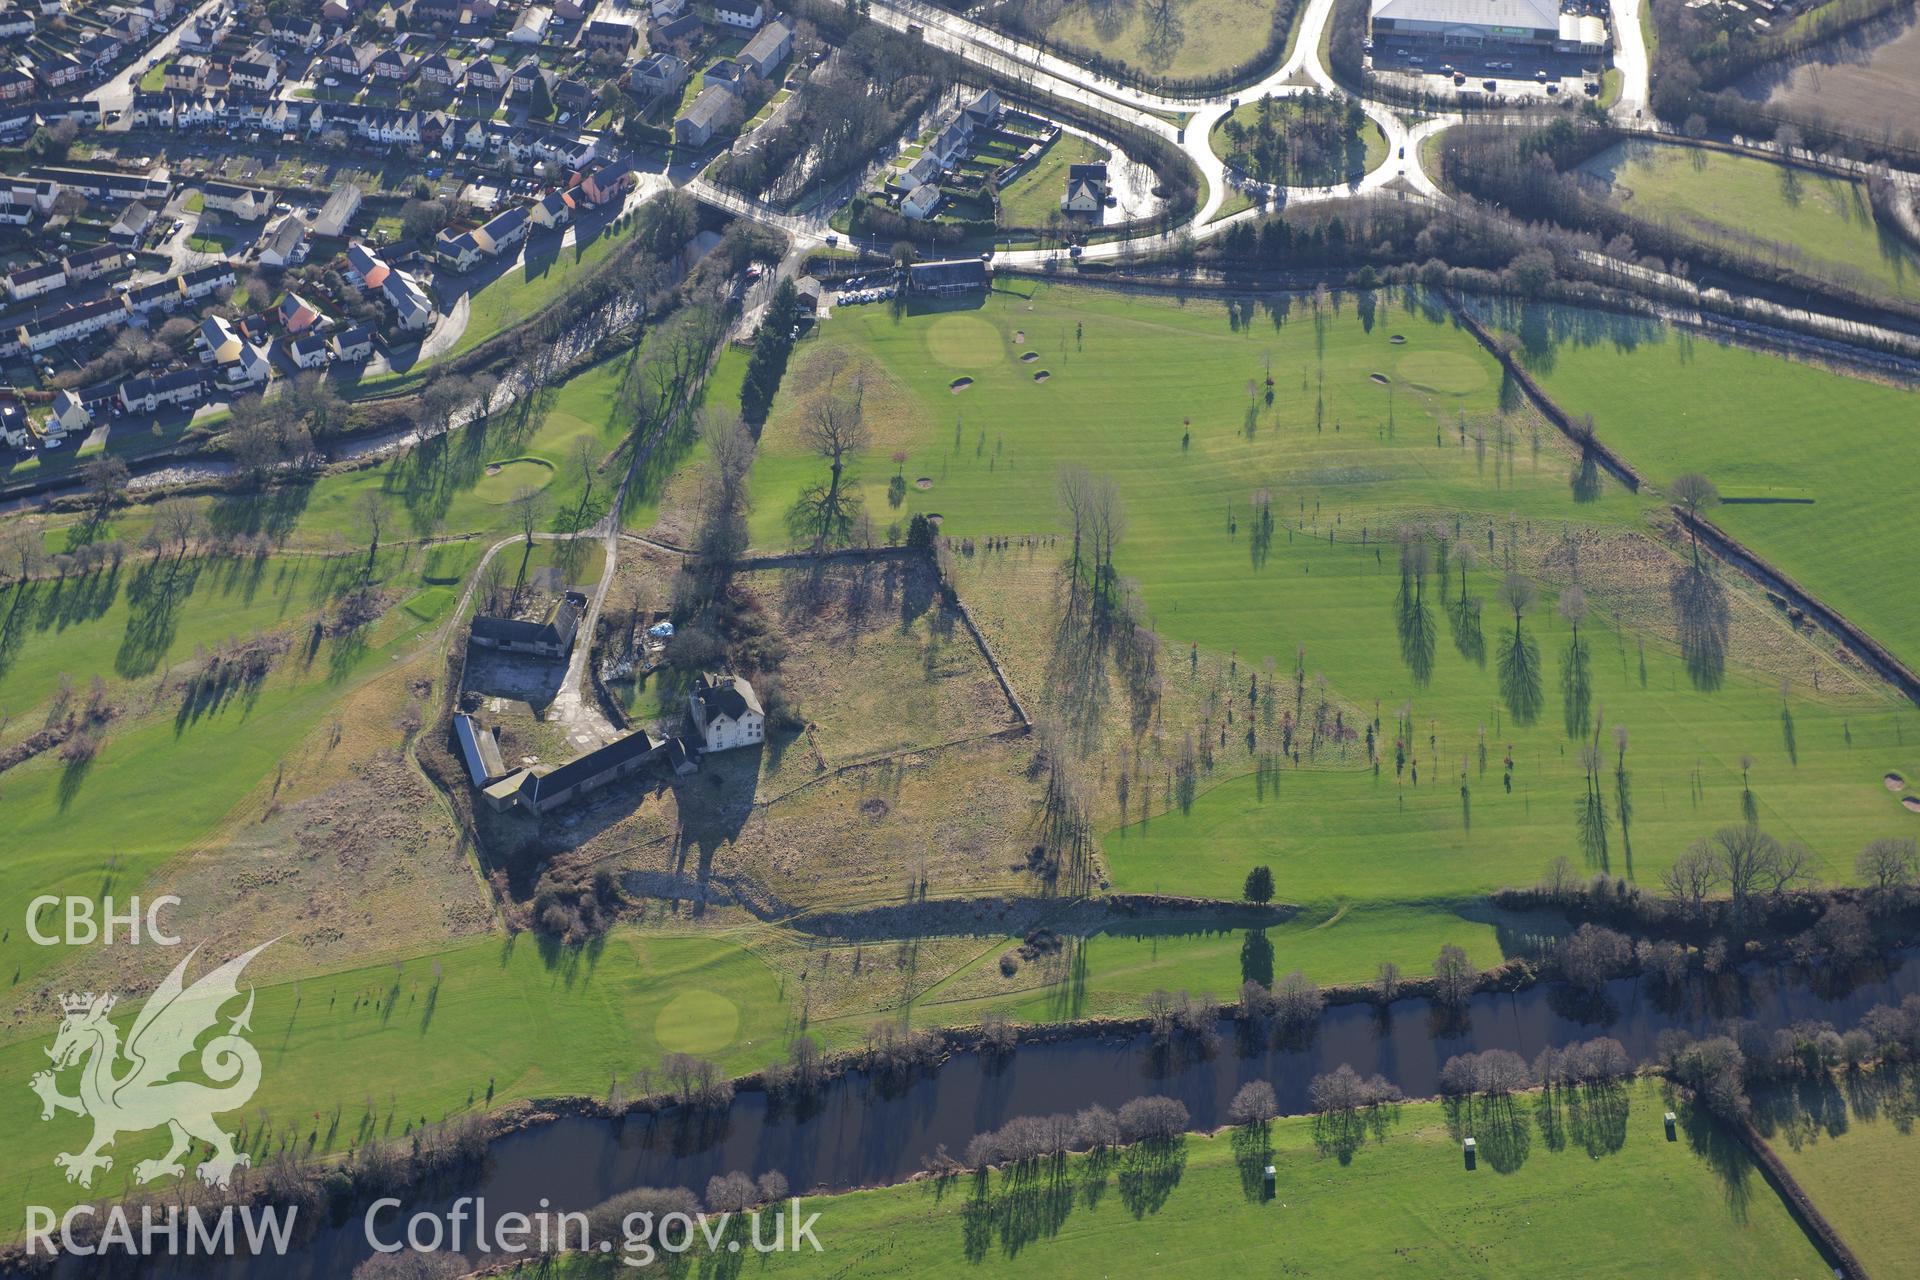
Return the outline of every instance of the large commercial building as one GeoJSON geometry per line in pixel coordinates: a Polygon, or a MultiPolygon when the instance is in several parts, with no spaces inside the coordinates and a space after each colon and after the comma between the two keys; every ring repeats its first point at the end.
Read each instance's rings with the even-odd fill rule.
{"type": "Polygon", "coordinates": [[[1607,47],[1606,22],[1597,16],[1561,12],[1558,0],[1371,0],[1371,31],[1374,39],[1395,38],[1446,46],[1475,47],[1486,45],[1530,46],[1568,51],[1596,52],[1607,47]]]}

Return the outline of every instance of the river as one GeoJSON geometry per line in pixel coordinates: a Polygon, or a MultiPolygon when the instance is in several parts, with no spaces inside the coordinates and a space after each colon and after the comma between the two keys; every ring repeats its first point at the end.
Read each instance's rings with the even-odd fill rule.
{"type": "MultiPolygon", "coordinates": [[[[1423,1000],[1330,1008],[1311,1043],[1295,1049],[1242,1052],[1234,1023],[1220,1023],[1221,1047],[1212,1057],[1154,1053],[1146,1036],[1093,1036],[1027,1045],[999,1062],[965,1052],[902,1088],[884,1089],[859,1071],[832,1082],[805,1112],[744,1091],[725,1115],[563,1119],[525,1129],[494,1144],[486,1164],[456,1188],[439,1188],[405,1207],[404,1213],[443,1211],[457,1195],[483,1196],[490,1216],[515,1211],[586,1209],[635,1185],[686,1186],[700,1192],[712,1174],[782,1170],[796,1191],[810,1194],[906,1180],[941,1146],[958,1156],[972,1136],[1019,1115],[1073,1111],[1096,1102],[1113,1109],[1144,1093],[1176,1096],[1188,1106],[1195,1130],[1223,1126],[1227,1104],[1242,1083],[1261,1077],[1273,1083],[1283,1113],[1305,1112],[1309,1079],[1342,1063],[1393,1080],[1410,1098],[1435,1095],[1440,1066],[1454,1054],[1496,1048],[1513,1049],[1530,1059],[1542,1049],[1610,1034],[1638,1061],[1653,1058],[1659,1033],[1671,1027],[1703,1034],[1735,1018],[1750,1018],[1771,1029],[1814,1018],[1850,1028],[1869,1007],[1920,992],[1920,963],[1899,963],[1858,977],[1841,992],[1821,992],[1799,970],[1763,969],[1695,980],[1678,993],[1660,993],[1637,979],[1616,980],[1597,1001],[1578,1001],[1563,987],[1539,985],[1519,993],[1477,995],[1463,1017],[1448,1017],[1423,1000]]],[[[370,1252],[358,1210],[344,1224],[326,1226],[272,1271],[277,1278],[345,1277],[370,1252]]],[[[235,1278],[256,1273],[237,1261],[224,1270],[235,1278]]]]}

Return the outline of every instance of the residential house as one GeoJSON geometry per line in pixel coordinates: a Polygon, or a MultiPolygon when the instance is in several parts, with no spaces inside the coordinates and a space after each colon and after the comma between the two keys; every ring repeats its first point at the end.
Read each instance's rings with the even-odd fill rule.
{"type": "Polygon", "coordinates": [[[202,363],[229,365],[237,362],[245,341],[229,319],[216,315],[203,319],[194,343],[201,351],[202,363]]]}
{"type": "Polygon", "coordinates": [[[57,436],[89,429],[92,424],[92,414],[82,397],[70,389],[62,389],[55,392],[52,402],[48,433],[57,436]]]}
{"type": "Polygon", "coordinates": [[[504,64],[482,57],[467,66],[462,83],[464,93],[476,96],[490,96],[497,95],[506,88],[507,74],[504,64]]]}
{"type": "Polygon", "coordinates": [[[749,31],[757,31],[765,19],[765,10],[759,0],[715,0],[713,11],[714,21],[724,26],[749,31]]]}
{"type": "Polygon", "coordinates": [[[688,63],[671,53],[656,52],[643,59],[634,66],[629,77],[629,85],[633,92],[648,100],[678,94],[685,85],[689,72],[688,63]]]}
{"type": "Polygon", "coordinates": [[[529,5],[509,33],[508,39],[516,43],[536,45],[544,41],[553,16],[551,8],[541,5],[529,5]]]}
{"type": "Polygon", "coordinates": [[[0,101],[16,101],[30,97],[36,88],[34,78],[16,66],[0,67],[0,101]]]}
{"type": "Polygon", "coordinates": [[[473,268],[484,255],[480,245],[471,230],[452,227],[441,228],[436,237],[434,252],[436,263],[457,274],[463,274],[473,268]]]}
{"type": "Polygon", "coordinates": [[[421,31],[431,30],[437,27],[452,27],[458,25],[462,10],[461,0],[413,0],[409,7],[408,22],[410,29],[421,31]]]}
{"type": "Polygon", "coordinates": [[[544,229],[557,229],[565,226],[573,219],[574,205],[565,193],[555,191],[547,194],[531,207],[531,217],[534,223],[544,229]]]}
{"type": "Polygon", "coordinates": [[[622,157],[596,162],[580,173],[579,181],[570,193],[583,198],[589,205],[598,206],[624,199],[637,182],[637,175],[631,161],[622,157]]]}
{"type": "Polygon", "coordinates": [[[71,190],[90,202],[116,203],[138,199],[154,199],[164,202],[172,190],[169,172],[162,167],[145,174],[108,170],[53,166],[34,166],[28,170],[28,177],[47,180],[54,184],[56,195],[71,190]]]}
{"type": "Polygon", "coordinates": [[[90,73],[98,75],[120,57],[124,47],[121,40],[104,32],[98,32],[80,40],[74,50],[74,55],[90,73]]]}
{"type": "Polygon", "coordinates": [[[394,310],[399,327],[409,331],[425,329],[433,322],[434,310],[432,300],[415,277],[406,271],[389,267],[379,287],[383,297],[394,310]]]}
{"type": "Polygon", "coordinates": [[[158,217],[155,207],[143,201],[133,201],[126,206],[108,232],[109,239],[122,246],[137,247],[158,217]]]}
{"type": "Polygon", "coordinates": [[[198,302],[210,296],[218,296],[231,291],[235,283],[235,271],[230,263],[218,263],[201,266],[183,273],[178,277],[179,291],[187,302],[198,302]]]}
{"type": "Polygon", "coordinates": [[[274,19],[271,27],[273,38],[284,45],[306,51],[318,48],[324,39],[324,30],[320,23],[310,18],[295,16],[283,16],[274,19]]]}
{"type": "Polygon", "coordinates": [[[776,16],[755,33],[737,57],[740,64],[754,75],[764,80],[771,80],[777,70],[791,54],[794,41],[794,28],[785,16],[776,16]]]}
{"type": "Polygon", "coordinates": [[[937,184],[929,182],[913,187],[901,201],[899,212],[904,217],[915,220],[923,220],[932,216],[942,199],[942,190],[937,184]]]}
{"type": "Polygon", "coordinates": [[[940,129],[924,149],[924,153],[932,156],[942,169],[953,169],[963,162],[971,145],[972,129],[963,113],[957,116],[940,129]]]}
{"type": "Polygon", "coordinates": [[[1098,216],[1104,207],[1108,190],[1108,169],[1106,163],[1074,163],[1069,166],[1062,206],[1063,210],[1070,214],[1098,216]]]}
{"type": "Polygon", "coordinates": [[[677,145],[697,148],[707,146],[717,129],[727,126],[739,117],[740,105],[733,91],[719,85],[706,85],[685,113],[673,122],[674,140],[677,145]]]}
{"type": "Polygon", "coordinates": [[[163,279],[132,287],[124,294],[128,309],[134,316],[144,319],[157,310],[169,314],[185,300],[180,283],[180,277],[167,277],[163,279]]]}
{"type": "Polygon", "coordinates": [[[596,19],[585,24],[581,36],[581,45],[590,51],[610,53],[624,60],[630,52],[636,37],[635,26],[625,22],[596,19]]]}
{"type": "Polygon", "coordinates": [[[181,55],[172,60],[165,69],[163,77],[163,88],[167,91],[193,93],[201,88],[207,67],[206,59],[195,55],[181,55]]]}
{"type": "Polygon", "coordinates": [[[209,390],[205,372],[197,368],[188,368],[158,375],[131,378],[119,384],[116,394],[124,411],[151,414],[166,408],[182,408],[200,403],[209,390]]]}
{"type": "Polygon", "coordinates": [[[652,0],[649,9],[650,20],[657,27],[686,13],[688,0],[652,0]]]}
{"type": "Polygon", "coordinates": [[[36,50],[32,58],[32,70],[36,79],[47,89],[58,89],[81,81],[88,73],[88,68],[74,55],[62,52],[44,52],[36,50]]]}
{"type": "Polygon", "coordinates": [[[553,73],[541,67],[534,58],[528,57],[507,78],[507,101],[515,103],[528,103],[540,89],[544,89],[550,101],[552,84],[555,78],[553,73]]]}
{"type": "Polygon", "coordinates": [[[746,71],[740,64],[732,59],[723,58],[708,66],[703,74],[703,85],[708,86],[722,86],[737,96],[744,96],[746,89],[746,71]]]}
{"type": "Polygon", "coordinates": [[[121,297],[115,296],[65,308],[51,315],[37,318],[19,326],[16,336],[21,346],[29,352],[38,353],[60,344],[88,337],[109,327],[124,323],[129,316],[121,297]]]}
{"type": "Polygon", "coordinates": [[[375,81],[395,86],[402,84],[411,77],[415,61],[412,55],[393,47],[388,47],[377,54],[371,62],[369,70],[375,81]]]}
{"type": "Polygon", "coordinates": [[[764,740],[764,711],[751,685],[743,676],[702,673],[696,677],[688,698],[689,713],[702,749],[711,752],[758,745],[764,740]]]}
{"type": "Polygon", "coordinates": [[[527,206],[515,206],[500,213],[472,232],[473,239],[487,255],[497,257],[502,255],[525,239],[533,226],[527,206]]]}
{"type": "Polygon", "coordinates": [[[98,102],[85,99],[61,99],[57,100],[44,100],[33,104],[36,115],[42,124],[50,126],[61,121],[68,121],[80,127],[95,128],[102,123],[102,109],[98,102]]]}
{"type": "Polygon", "coordinates": [[[553,85],[551,95],[552,103],[563,119],[576,119],[584,122],[595,101],[595,92],[585,82],[570,78],[560,78],[553,85]]]}
{"type": "Polygon", "coordinates": [[[329,345],[326,339],[318,334],[304,334],[290,339],[284,346],[289,359],[298,369],[309,370],[326,367],[329,360],[329,345]]]}
{"type": "Polygon", "coordinates": [[[357,44],[345,35],[341,35],[328,44],[319,56],[321,67],[331,75],[358,78],[366,76],[380,51],[377,46],[370,44],[357,44]]]}
{"type": "Polygon", "coordinates": [[[589,0],[555,0],[551,7],[553,18],[567,22],[578,22],[584,19],[591,6],[589,0]]]}
{"type": "Polygon", "coordinates": [[[277,318],[283,330],[290,335],[298,335],[319,327],[326,327],[329,318],[319,307],[293,291],[289,291],[284,294],[276,308],[277,318]]]}
{"type": "Polygon", "coordinates": [[[320,210],[312,228],[314,235],[330,237],[343,237],[358,212],[362,202],[363,194],[357,184],[347,183],[334,189],[320,210]]]}
{"type": "Polygon", "coordinates": [[[67,273],[64,264],[57,261],[17,269],[5,276],[3,283],[9,299],[17,303],[48,294],[67,285],[67,273]]]}
{"type": "Polygon", "coordinates": [[[1005,114],[1005,107],[997,92],[990,88],[982,91],[962,109],[962,115],[966,117],[972,129],[977,131],[996,128],[1005,114]]]}
{"type": "Polygon", "coordinates": [[[306,225],[299,217],[288,213],[270,227],[261,244],[259,258],[261,265],[273,268],[283,268],[296,264],[306,256],[306,225]]]}
{"type": "Polygon", "coordinates": [[[705,27],[698,13],[689,11],[660,24],[652,30],[650,41],[653,45],[662,47],[679,45],[683,43],[690,45],[698,40],[705,27]]]}
{"type": "Polygon", "coordinates": [[[102,245],[69,253],[65,258],[66,277],[68,284],[97,279],[128,266],[131,259],[124,249],[115,245],[102,245]]]}
{"type": "Polygon", "coordinates": [[[357,240],[349,243],[346,253],[350,273],[367,289],[373,290],[382,288],[391,269],[388,264],[362,242],[357,240]]]}
{"type": "Polygon", "coordinates": [[[547,617],[539,623],[509,618],[476,615],[470,625],[470,643],[478,647],[553,659],[565,658],[573,646],[578,628],[587,606],[586,596],[570,590],[548,613],[547,617]]]}
{"type": "Polygon", "coordinates": [[[356,324],[335,335],[330,344],[333,357],[336,361],[355,362],[363,361],[371,357],[373,350],[374,327],[369,324],[356,324]]]}
{"type": "Polygon", "coordinates": [[[261,94],[271,93],[279,81],[279,60],[271,51],[263,47],[256,47],[245,55],[234,59],[228,66],[232,87],[237,90],[261,94]]]}
{"type": "Polygon", "coordinates": [[[203,181],[200,186],[205,208],[228,213],[243,221],[256,221],[263,218],[271,211],[274,201],[272,193],[264,189],[214,181],[203,181]]]}
{"type": "Polygon", "coordinates": [[[0,9],[0,39],[13,39],[33,36],[37,26],[35,16],[22,8],[8,6],[0,9]]]}
{"type": "Polygon", "coordinates": [[[824,291],[820,281],[811,275],[804,275],[795,280],[795,301],[802,313],[815,314],[824,295],[824,291]]]}
{"type": "Polygon", "coordinates": [[[468,64],[462,60],[443,53],[428,57],[419,64],[418,73],[422,83],[436,86],[451,91],[459,86],[467,74],[468,64]]]}

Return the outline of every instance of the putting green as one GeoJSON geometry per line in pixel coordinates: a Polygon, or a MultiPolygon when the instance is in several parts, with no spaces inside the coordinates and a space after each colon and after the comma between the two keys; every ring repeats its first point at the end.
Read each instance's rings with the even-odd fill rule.
{"type": "Polygon", "coordinates": [[[1486,374],[1473,359],[1457,352],[1441,351],[1415,351],[1402,356],[1395,366],[1401,379],[1420,388],[1443,394],[1466,395],[1479,390],[1486,385],[1486,374]]]}
{"type": "Polygon", "coordinates": [[[1003,353],[1004,340],[999,330],[989,322],[971,315],[954,314],[940,317],[927,326],[926,342],[929,353],[936,362],[952,367],[966,369],[977,368],[999,360],[1003,353]]]}
{"type": "Polygon", "coordinates": [[[714,1053],[731,1045],[737,1035],[740,1019],[740,1008],[729,998],[708,990],[685,991],[674,998],[660,1011],[655,1023],[655,1037],[663,1051],[702,1054],[714,1053]]]}
{"type": "Polygon", "coordinates": [[[522,487],[545,488],[554,478],[554,470],[551,464],[543,460],[531,458],[516,458],[489,465],[487,474],[475,485],[475,494],[484,501],[497,504],[508,502],[522,487]]]}

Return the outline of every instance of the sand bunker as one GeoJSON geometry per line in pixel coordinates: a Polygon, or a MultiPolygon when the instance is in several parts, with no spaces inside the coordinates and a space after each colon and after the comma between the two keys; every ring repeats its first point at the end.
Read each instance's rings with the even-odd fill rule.
{"type": "Polygon", "coordinates": [[[500,474],[502,467],[500,463],[490,463],[485,468],[485,474],[490,476],[500,474]]]}
{"type": "Polygon", "coordinates": [[[922,476],[917,478],[914,482],[916,487],[921,490],[930,490],[933,486],[933,481],[931,477],[922,476]]]}
{"type": "Polygon", "coordinates": [[[1036,361],[1040,358],[1040,353],[1033,351],[1029,351],[1022,354],[1019,359],[1023,362],[1030,363],[1036,361]]]}
{"type": "Polygon", "coordinates": [[[1883,780],[1888,790],[1896,793],[1905,790],[1905,780],[1902,775],[1896,772],[1885,773],[1883,780]]]}
{"type": "Polygon", "coordinates": [[[1390,343],[1397,345],[1404,345],[1407,340],[1405,336],[1401,334],[1394,334],[1389,337],[1390,343]]]}
{"type": "Polygon", "coordinates": [[[950,392],[957,394],[969,388],[973,383],[972,377],[961,377],[953,380],[950,384],[950,392]]]}
{"type": "Polygon", "coordinates": [[[1375,372],[1369,374],[1369,378],[1373,381],[1382,385],[1388,385],[1389,381],[1388,377],[1381,373],[1375,372]]]}
{"type": "Polygon", "coordinates": [[[1023,330],[1016,330],[1012,336],[1013,343],[1017,345],[1026,343],[1026,336],[1023,330]]]}
{"type": "Polygon", "coordinates": [[[1901,803],[1906,809],[1912,812],[1920,813],[1920,797],[1908,796],[1902,798],[1901,803]]]}
{"type": "Polygon", "coordinates": [[[1033,373],[1033,381],[1038,383],[1047,381],[1051,376],[1049,371],[1044,370],[1033,373]]]}

